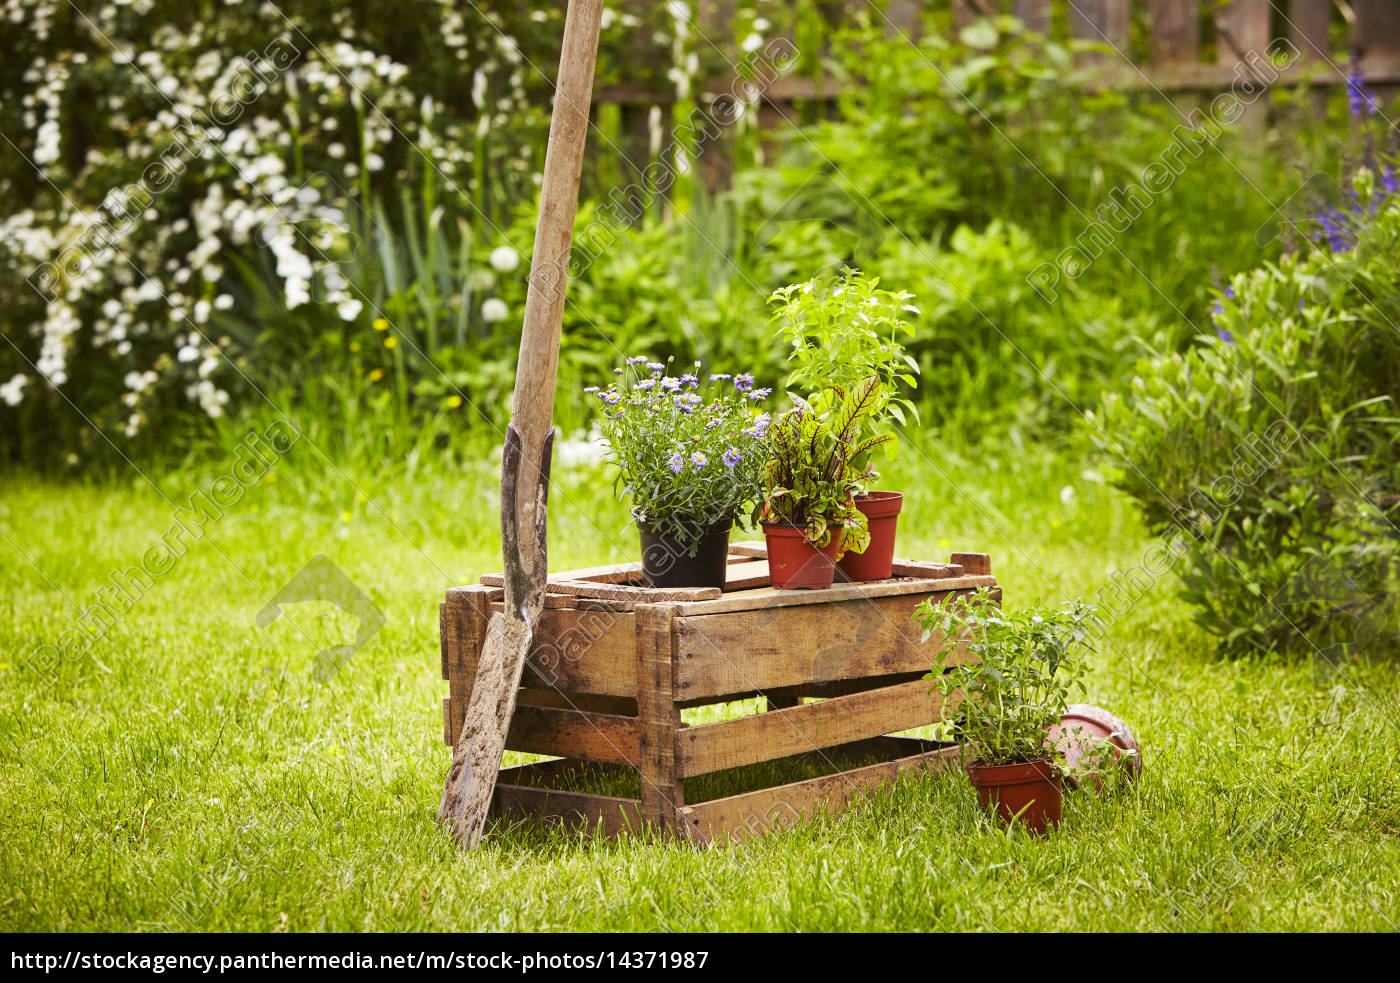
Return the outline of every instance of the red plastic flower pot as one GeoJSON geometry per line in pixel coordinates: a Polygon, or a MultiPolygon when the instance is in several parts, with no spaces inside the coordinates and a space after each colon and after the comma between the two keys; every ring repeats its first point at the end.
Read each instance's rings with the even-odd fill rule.
{"type": "Polygon", "coordinates": [[[1045,834],[1049,826],[1060,824],[1062,808],[1061,778],[1048,758],[1035,762],[1004,765],[968,764],[967,771],[984,808],[994,808],[1004,823],[1018,822],[1034,833],[1045,834]]]}
{"type": "Polygon", "coordinates": [[[805,539],[802,526],[779,523],[763,522],[771,582],[774,587],[784,589],[826,589],[832,585],[835,573],[835,563],[844,529],[832,529],[831,543],[820,551],[805,539]]]}
{"type": "Polygon", "coordinates": [[[863,553],[847,553],[838,563],[838,577],[846,581],[873,581],[891,578],[895,547],[897,520],[902,507],[902,492],[876,491],[855,499],[856,507],[866,516],[869,534],[869,543],[863,553]]]}

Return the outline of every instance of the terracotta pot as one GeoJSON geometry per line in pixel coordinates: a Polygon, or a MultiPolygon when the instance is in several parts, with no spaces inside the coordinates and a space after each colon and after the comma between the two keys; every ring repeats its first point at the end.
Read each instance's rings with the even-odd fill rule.
{"type": "Polygon", "coordinates": [[[657,588],[700,587],[724,587],[726,581],[729,539],[732,523],[727,522],[709,527],[701,531],[698,552],[692,557],[672,533],[659,531],[638,519],[642,553],[642,576],[645,586],[657,588]]]}
{"type": "Polygon", "coordinates": [[[803,527],[789,524],[761,522],[766,540],[770,579],[774,587],[784,589],[826,589],[832,585],[835,572],[835,559],[838,554],[844,529],[833,530],[830,544],[820,551],[807,542],[803,534],[803,527]]]}
{"type": "Polygon", "coordinates": [[[984,808],[994,808],[1004,823],[1018,822],[1034,833],[1045,834],[1049,826],[1058,825],[1061,819],[1062,797],[1060,777],[1048,758],[1040,761],[1003,765],[988,765],[975,762],[967,766],[968,773],[984,808]]]}
{"type": "Polygon", "coordinates": [[[1071,790],[1085,785],[1095,791],[1100,791],[1101,778],[1092,759],[1095,739],[1107,739],[1117,749],[1111,752],[1122,766],[1126,779],[1135,780],[1143,769],[1139,743],[1124,722],[1104,709],[1086,704],[1075,704],[1066,708],[1059,724],[1052,726],[1048,733],[1050,741],[1064,756],[1068,773],[1064,779],[1071,790]],[[1126,751],[1137,752],[1130,755],[1126,751]]]}
{"type": "Polygon", "coordinates": [[[850,581],[871,581],[891,578],[895,546],[897,519],[902,506],[902,492],[876,491],[855,499],[856,507],[866,516],[870,539],[865,551],[859,554],[847,553],[838,564],[838,579],[850,581]]]}

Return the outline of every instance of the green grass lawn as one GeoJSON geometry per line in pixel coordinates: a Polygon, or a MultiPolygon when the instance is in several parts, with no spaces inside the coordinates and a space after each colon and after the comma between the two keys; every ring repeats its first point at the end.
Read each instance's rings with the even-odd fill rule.
{"type": "MultiPolygon", "coordinates": [[[[7,930],[1052,930],[1393,929],[1400,925],[1400,738],[1393,671],[1379,665],[1323,675],[1307,664],[1219,662],[1164,578],[1114,620],[1091,677],[1089,699],[1125,717],[1142,741],[1146,771],[1138,786],[1110,798],[1070,795],[1060,831],[1041,841],[988,821],[960,775],[904,780],[853,812],[743,845],[701,849],[643,837],[613,842],[531,826],[493,826],[476,854],[460,855],[434,820],[450,752],[443,746],[436,609],[444,588],[498,568],[494,464],[488,455],[464,465],[425,450],[383,462],[367,452],[339,454],[313,432],[195,539],[88,653],[36,672],[35,650],[58,641],[116,572],[132,568],[172,525],[172,510],[233,465],[216,462],[147,482],[133,472],[103,485],[55,484],[10,476],[0,483],[0,780],[4,801],[0,859],[0,928],[7,930]],[[317,650],[350,638],[357,623],[327,603],[294,604],[266,628],[254,622],[267,599],[318,553],[336,563],[384,612],[384,627],[335,675],[317,674],[317,650]]],[[[901,554],[939,559],[956,549],[990,552],[1009,605],[1095,595],[1114,569],[1135,569],[1151,541],[1089,460],[1035,445],[956,448],[923,434],[886,478],[910,494],[901,523],[901,554]]],[[[561,462],[551,510],[551,561],[557,569],[630,558],[636,547],[600,469],[561,462]]]]}

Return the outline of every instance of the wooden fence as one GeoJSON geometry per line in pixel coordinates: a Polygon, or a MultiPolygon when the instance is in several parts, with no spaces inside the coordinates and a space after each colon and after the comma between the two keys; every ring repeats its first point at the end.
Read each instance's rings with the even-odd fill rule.
{"type": "MultiPolygon", "coordinates": [[[[876,24],[885,19],[889,36],[919,34],[926,8],[951,9],[954,26],[965,25],[980,16],[1014,13],[1029,30],[1053,36],[1079,38],[1112,47],[1084,57],[1097,68],[1099,83],[1175,93],[1225,91],[1237,80],[1242,65],[1247,73],[1270,48],[1290,43],[1299,55],[1285,72],[1252,77],[1267,86],[1305,83],[1322,87],[1346,84],[1352,58],[1358,58],[1367,83],[1385,93],[1400,80],[1400,0],[1052,0],[838,0],[820,6],[833,27],[864,9],[876,24]]],[[[602,87],[595,93],[595,113],[607,103],[618,106],[617,136],[607,149],[616,148],[624,174],[641,174],[650,163],[671,153],[669,134],[656,132],[657,107],[665,120],[676,106],[674,90],[627,84],[602,87]]],[[[843,82],[793,73],[776,79],[761,92],[757,116],[759,129],[774,128],[816,102],[820,113],[829,111],[843,82]]],[[[740,58],[734,40],[732,0],[701,0],[695,5],[697,26],[734,65],[740,58]]],[[[726,73],[697,89],[695,104],[707,108],[733,91],[733,75],[726,73]]],[[[701,155],[708,184],[727,183],[728,163],[721,143],[701,155]]]]}

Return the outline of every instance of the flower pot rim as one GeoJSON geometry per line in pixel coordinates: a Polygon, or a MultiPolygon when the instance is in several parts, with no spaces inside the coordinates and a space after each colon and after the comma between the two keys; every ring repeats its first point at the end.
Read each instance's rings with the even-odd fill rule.
{"type": "Polygon", "coordinates": [[[997,786],[1023,784],[1042,781],[1055,782],[1058,775],[1049,756],[1029,762],[1018,762],[996,765],[977,760],[969,762],[966,767],[970,779],[978,786],[997,786]]]}
{"type": "MultiPolygon", "coordinates": [[[[639,507],[634,507],[628,511],[638,527],[644,527],[655,528],[654,524],[643,515],[639,507]]],[[[732,529],[735,523],[735,519],[731,518],[699,526],[703,530],[732,529]]],[[[678,517],[682,521],[694,522],[698,525],[698,520],[682,517],[678,517]]]]}
{"type": "Polygon", "coordinates": [[[884,490],[873,490],[868,492],[858,493],[853,497],[858,501],[886,501],[897,498],[902,500],[904,492],[884,490]]]}

